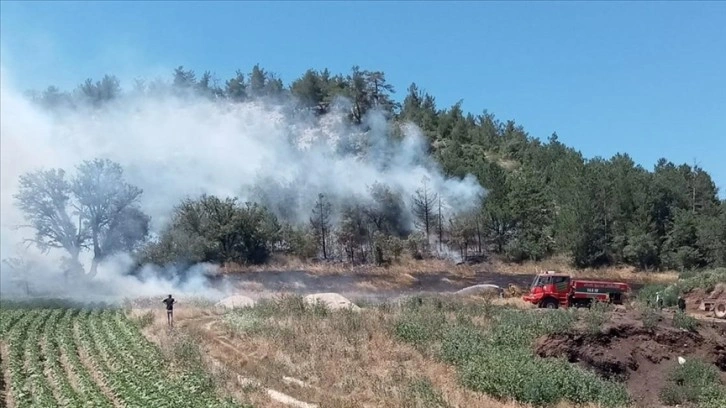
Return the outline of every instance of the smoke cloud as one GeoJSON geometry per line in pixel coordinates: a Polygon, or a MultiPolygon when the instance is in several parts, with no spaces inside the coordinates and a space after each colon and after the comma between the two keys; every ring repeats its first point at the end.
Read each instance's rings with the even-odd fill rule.
{"type": "MultiPolygon", "coordinates": [[[[439,193],[451,211],[461,211],[476,203],[485,192],[472,176],[462,180],[446,178],[426,153],[426,143],[419,129],[411,124],[400,124],[401,139],[390,136],[395,127],[379,112],[372,112],[365,118],[363,131],[348,124],[345,117],[347,101],[341,99],[330,114],[318,117],[285,104],[274,105],[259,101],[236,103],[166,93],[158,96],[138,95],[130,91],[99,108],[47,111],[36,106],[14,86],[4,66],[1,70],[1,190],[1,259],[21,256],[39,263],[35,275],[60,276],[53,266],[59,252],[41,256],[36,249],[22,247],[23,239],[33,237],[33,229],[16,229],[25,222],[14,201],[20,174],[38,169],[61,168],[72,174],[80,161],[106,157],[121,164],[128,182],[142,188],[141,207],[152,219],[152,232],[158,232],[168,221],[173,208],[181,199],[207,193],[222,197],[233,196],[252,201],[262,198],[274,203],[273,210],[292,221],[307,222],[318,192],[326,194],[334,204],[345,198],[369,196],[369,187],[378,181],[400,192],[408,203],[425,176],[430,189],[439,193]]],[[[98,279],[119,292],[156,294],[179,290],[178,282],[157,280],[142,281],[125,275],[131,262],[119,257],[101,266],[98,279]]],[[[203,289],[203,279],[188,279],[186,289],[197,292],[203,289]]],[[[2,264],[2,287],[6,288],[9,266],[2,264]]]]}

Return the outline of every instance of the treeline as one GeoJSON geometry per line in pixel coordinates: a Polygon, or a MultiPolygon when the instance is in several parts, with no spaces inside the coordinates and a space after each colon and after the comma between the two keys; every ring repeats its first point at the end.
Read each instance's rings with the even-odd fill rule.
{"type": "Polygon", "coordinates": [[[47,107],[90,105],[99,106],[125,94],[161,95],[165,94],[192,95],[232,101],[265,100],[275,103],[287,103],[325,115],[337,100],[347,100],[350,122],[361,125],[370,109],[382,110],[393,122],[411,121],[420,127],[427,139],[430,153],[440,164],[448,177],[462,177],[472,173],[489,192],[477,211],[444,218],[438,214],[435,193],[418,194],[416,207],[402,208],[409,199],[381,185],[383,193],[369,205],[351,204],[332,208],[323,195],[306,225],[281,225],[261,204],[242,204],[224,198],[206,197],[182,203],[161,239],[144,249],[145,257],[160,263],[190,256],[194,260],[264,262],[274,251],[285,251],[305,257],[343,258],[357,262],[385,261],[400,256],[404,251],[421,257],[445,245],[464,255],[471,253],[495,253],[512,261],[539,260],[558,254],[568,254],[579,267],[630,264],[645,269],[677,268],[688,269],[726,265],[726,201],[719,200],[717,189],[709,174],[699,167],[659,160],[650,171],[636,164],[626,153],[604,158],[585,159],[580,152],[559,142],[555,133],[544,142],[530,135],[514,121],[500,121],[491,113],[474,114],[462,112],[461,103],[443,109],[436,106],[435,98],[412,84],[400,104],[393,99],[394,90],[381,71],[369,71],[354,67],[348,75],[309,70],[286,87],[280,79],[256,65],[248,74],[238,70],[234,77],[220,82],[208,71],[197,78],[196,72],[177,67],[170,83],[136,81],[131,91],[122,91],[118,79],[109,75],[96,82],[88,80],[71,93],[52,87],[41,93],[32,93],[34,100],[47,107]],[[401,218],[415,220],[415,228],[400,228],[401,218]]]}

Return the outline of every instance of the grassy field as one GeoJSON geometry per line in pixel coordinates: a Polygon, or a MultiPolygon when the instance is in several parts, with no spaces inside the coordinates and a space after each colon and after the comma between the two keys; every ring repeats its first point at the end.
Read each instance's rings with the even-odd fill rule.
{"type": "Polygon", "coordinates": [[[574,314],[562,311],[544,314],[534,310],[526,311],[490,303],[468,302],[442,298],[415,298],[401,305],[378,305],[366,311],[332,310],[319,306],[306,306],[300,297],[290,296],[273,301],[263,302],[254,308],[225,314],[223,318],[233,342],[244,343],[251,354],[265,350],[280,371],[274,377],[292,376],[323,390],[324,393],[309,392],[300,394],[300,399],[314,400],[327,407],[360,406],[479,406],[486,401],[486,406],[570,405],[591,403],[596,406],[625,406],[628,402],[627,392],[621,385],[599,379],[596,375],[574,367],[566,362],[540,359],[533,356],[531,344],[537,336],[571,327],[574,321],[574,314]]]}
{"type": "Polygon", "coordinates": [[[137,325],[118,309],[84,309],[60,307],[16,307],[5,304],[0,311],[0,338],[2,342],[3,400],[10,407],[79,407],[83,406],[104,407],[237,407],[242,405],[217,394],[214,381],[200,368],[188,365],[182,368],[174,367],[158,347],[143,337],[137,325]]]}
{"type": "MultiPolygon", "coordinates": [[[[535,353],[536,344],[549,336],[566,335],[576,339],[601,338],[603,327],[613,320],[613,309],[595,307],[589,310],[538,310],[516,298],[506,299],[465,298],[451,295],[412,297],[402,302],[377,304],[358,303],[357,311],[309,304],[298,294],[260,300],[254,307],[225,311],[204,300],[179,299],[174,330],[167,328],[165,312],[154,303],[132,302],[117,308],[47,302],[24,305],[3,303],[0,308],[0,343],[2,372],[2,400],[10,407],[66,407],[85,406],[108,407],[291,407],[468,407],[517,408],[541,406],[562,407],[634,407],[632,383],[603,378],[594,371],[568,362],[565,357],[544,358],[535,353]]],[[[725,404],[724,375],[713,364],[690,357],[686,366],[660,365],[663,374],[649,406],[661,404],[714,408],[725,404]]],[[[685,276],[675,283],[655,283],[644,288],[628,315],[645,337],[633,339],[634,345],[664,335],[690,336],[703,324],[676,314],[671,321],[646,306],[657,289],[675,293],[714,290],[724,281],[726,269],[685,276]]],[[[710,329],[708,341],[723,335],[710,329]]]]}

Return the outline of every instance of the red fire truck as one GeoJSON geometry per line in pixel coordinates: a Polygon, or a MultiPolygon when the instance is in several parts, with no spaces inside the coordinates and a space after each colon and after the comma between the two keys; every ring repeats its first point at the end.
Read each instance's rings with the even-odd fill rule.
{"type": "Polygon", "coordinates": [[[530,292],[522,297],[525,301],[536,305],[541,308],[548,308],[555,309],[561,307],[589,307],[593,301],[606,302],[616,304],[622,304],[624,300],[631,292],[629,285],[621,282],[573,279],[568,275],[555,273],[551,271],[545,274],[540,274],[535,277],[530,288],[530,292]]]}

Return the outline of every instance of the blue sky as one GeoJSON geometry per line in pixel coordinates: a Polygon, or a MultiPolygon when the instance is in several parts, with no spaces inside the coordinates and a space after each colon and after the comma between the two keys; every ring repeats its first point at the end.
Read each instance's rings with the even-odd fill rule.
{"type": "Polygon", "coordinates": [[[545,140],[555,130],[562,141],[591,157],[626,152],[649,170],[661,156],[678,163],[696,161],[710,173],[726,198],[726,33],[726,2],[506,2],[216,2],[144,2],[44,3],[35,1],[13,3],[2,1],[0,13],[0,40],[3,64],[22,87],[40,89],[52,84],[71,89],[88,77],[97,78],[108,72],[129,83],[132,77],[168,76],[178,64],[201,72],[207,69],[226,80],[239,68],[247,73],[255,63],[278,74],[287,84],[310,67],[347,73],[353,65],[384,71],[401,98],[411,81],[435,96],[440,108],[464,100],[464,109],[478,114],[485,109],[502,119],[516,119],[531,135],[545,140]]]}

